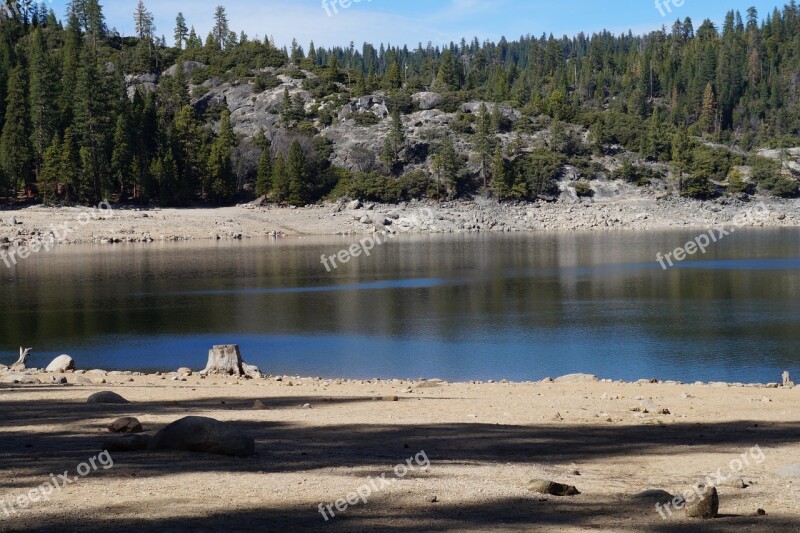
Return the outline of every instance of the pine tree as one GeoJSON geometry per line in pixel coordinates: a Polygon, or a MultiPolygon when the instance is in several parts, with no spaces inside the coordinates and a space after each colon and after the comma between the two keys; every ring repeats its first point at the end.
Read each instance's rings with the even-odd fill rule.
{"type": "Polygon", "coordinates": [[[391,120],[390,131],[385,140],[382,158],[384,162],[391,172],[394,172],[396,166],[400,158],[400,154],[405,147],[405,143],[406,139],[405,130],[399,108],[395,106],[392,110],[391,115],[391,120]]]}
{"type": "Polygon", "coordinates": [[[704,93],[700,117],[698,124],[703,134],[712,133],[715,131],[717,109],[716,105],[715,91],[713,86],[710,81],[706,86],[704,93]]]}
{"type": "Polygon", "coordinates": [[[383,148],[381,152],[381,160],[385,166],[388,172],[393,173],[394,161],[392,145],[391,141],[388,136],[384,140],[383,148]]]}
{"type": "Polygon", "coordinates": [[[339,70],[338,61],[335,55],[331,55],[329,61],[325,74],[326,79],[334,82],[339,80],[340,74],[339,70]]]}
{"type": "Polygon", "coordinates": [[[286,175],[285,160],[282,153],[278,153],[275,158],[273,165],[272,188],[274,199],[278,202],[283,202],[289,197],[289,186],[287,174],[286,175]]]}
{"type": "Polygon", "coordinates": [[[139,0],[134,15],[135,31],[137,36],[141,41],[152,40],[155,34],[155,29],[154,18],[152,14],[145,6],[143,0],[139,0]]]}
{"type": "Polygon", "coordinates": [[[304,58],[303,50],[296,39],[293,39],[291,45],[291,50],[290,59],[292,63],[296,64],[300,64],[304,58]]]}
{"type": "Polygon", "coordinates": [[[185,18],[182,12],[179,12],[176,18],[176,23],[174,33],[175,41],[177,49],[183,49],[184,44],[187,40],[189,35],[187,26],[185,18]]]}
{"type": "Polygon", "coordinates": [[[65,31],[61,62],[62,64],[61,96],[59,104],[60,118],[60,127],[65,130],[74,118],[75,93],[77,82],[77,74],[80,64],[80,58],[82,38],[80,23],[77,15],[72,14],[69,19],[68,25],[65,31]]]}
{"type": "Polygon", "coordinates": [[[681,125],[677,130],[673,136],[672,143],[672,151],[671,156],[674,172],[678,178],[679,195],[683,193],[683,175],[689,169],[690,141],[685,126],[681,125]]]}
{"type": "Polygon", "coordinates": [[[41,171],[45,152],[51,143],[56,130],[58,117],[58,110],[55,106],[58,98],[56,71],[49,58],[47,46],[42,29],[36,29],[31,36],[31,42],[29,63],[30,67],[30,112],[32,131],[31,141],[34,153],[34,165],[36,176],[41,178],[41,171]]]}
{"type": "Polygon", "coordinates": [[[292,127],[294,122],[295,112],[292,100],[290,96],[288,88],[285,88],[280,107],[280,115],[283,125],[288,128],[292,127]]]}
{"type": "Polygon", "coordinates": [[[80,139],[81,152],[82,180],[79,190],[80,201],[95,203],[100,200],[110,183],[109,164],[106,149],[112,131],[111,94],[107,79],[101,72],[97,57],[92,46],[86,41],[81,58],[81,65],[79,69],[75,97],[75,127],[80,139]]]}
{"type": "Polygon", "coordinates": [[[188,203],[194,197],[201,179],[205,174],[205,162],[207,158],[202,126],[196,118],[194,108],[186,103],[181,109],[176,116],[173,124],[172,137],[173,152],[180,172],[180,180],[179,193],[181,203],[188,203]]]}
{"type": "Polygon", "coordinates": [[[305,163],[306,165],[305,155],[301,145],[298,141],[294,141],[290,147],[285,170],[288,182],[289,193],[287,200],[291,205],[299,206],[304,205],[305,191],[305,163]]]}
{"type": "Polygon", "coordinates": [[[86,0],[86,28],[87,36],[92,42],[92,46],[96,48],[98,42],[105,38],[107,31],[105,23],[105,18],[102,12],[102,8],[98,0],[86,0]]]}
{"type": "Polygon", "coordinates": [[[186,50],[195,50],[203,47],[202,41],[196,32],[194,26],[192,26],[189,32],[189,35],[187,41],[186,50]]]}
{"type": "Polygon", "coordinates": [[[179,172],[171,149],[168,149],[166,153],[155,161],[151,167],[151,174],[158,185],[159,191],[159,200],[161,205],[175,205],[179,197],[179,172]]]}
{"type": "Polygon", "coordinates": [[[236,192],[236,183],[233,170],[232,153],[235,146],[235,136],[230,121],[230,112],[225,108],[221,116],[219,133],[211,148],[208,161],[209,189],[214,200],[218,203],[229,201],[233,198],[236,192]]]}
{"type": "Polygon", "coordinates": [[[457,154],[452,140],[449,134],[446,134],[439,147],[437,153],[439,160],[439,172],[441,178],[451,193],[455,193],[459,185],[459,163],[457,154]]]}
{"type": "Polygon", "coordinates": [[[368,90],[365,77],[361,71],[356,72],[356,79],[354,88],[352,96],[359,97],[367,95],[369,91],[368,90]]]}
{"type": "Polygon", "coordinates": [[[311,68],[316,67],[318,63],[317,55],[314,43],[312,40],[309,45],[309,51],[307,56],[307,60],[311,68]]]}
{"type": "Polygon", "coordinates": [[[0,140],[0,163],[7,180],[10,180],[10,188],[12,193],[16,193],[20,186],[27,184],[30,180],[31,159],[33,155],[30,143],[30,133],[26,88],[26,73],[23,66],[19,65],[12,70],[10,77],[7,94],[5,119],[0,140]]]}
{"type": "Polygon", "coordinates": [[[225,7],[220,5],[216,7],[214,17],[214,26],[212,34],[218,47],[222,49],[226,48],[228,42],[230,37],[230,29],[225,7]]]}
{"type": "Polygon", "coordinates": [[[646,135],[642,137],[641,148],[642,155],[656,161],[665,161],[670,159],[671,155],[671,142],[667,135],[662,121],[660,112],[658,107],[655,107],[648,123],[648,127],[646,135]]]}
{"type": "Polygon", "coordinates": [[[124,198],[126,193],[133,185],[129,179],[133,157],[130,138],[131,134],[130,127],[125,113],[121,113],[117,119],[113,140],[113,148],[111,162],[111,169],[114,181],[122,198],[124,198]]]}
{"type": "Polygon", "coordinates": [[[291,110],[291,119],[294,123],[298,123],[306,119],[306,115],[305,106],[305,101],[300,93],[296,93],[292,99],[290,108],[291,110]]]}
{"type": "Polygon", "coordinates": [[[488,178],[489,166],[491,163],[491,155],[494,143],[494,137],[492,133],[492,122],[487,107],[485,103],[481,103],[477,121],[475,137],[475,149],[478,154],[481,178],[483,182],[484,188],[488,186],[488,178]]]}
{"type": "Polygon", "coordinates": [[[442,56],[437,76],[437,81],[440,87],[445,90],[458,90],[460,87],[460,71],[456,59],[448,49],[442,55],[442,56]]]}
{"type": "Polygon", "coordinates": [[[504,159],[502,149],[499,144],[495,150],[492,166],[492,177],[491,186],[494,196],[499,199],[506,199],[509,195],[508,177],[507,175],[505,157],[504,159]]]}
{"type": "Polygon", "coordinates": [[[271,151],[271,143],[266,137],[263,129],[261,129],[254,140],[254,144],[260,148],[261,152],[258,163],[255,192],[258,197],[262,197],[268,195],[272,186],[273,169],[271,151]]]}
{"type": "Polygon", "coordinates": [[[492,133],[496,134],[502,132],[505,128],[505,124],[506,120],[502,112],[502,110],[499,104],[494,104],[492,112],[491,125],[492,133]]]}
{"type": "Polygon", "coordinates": [[[390,67],[386,76],[386,88],[390,90],[398,89],[402,88],[403,83],[399,67],[397,61],[393,61],[390,67]]]}
{"type": "MultiPolygon", "coordinates": [[[[68,127],[65,131],[59,157],[59,166],[58,177],[59,183],[62,183],[77,193],[80,186],[81,167],[79,149],[72,127],[68,127]]],[[[76,198],[68,193],[65,199],[66,203],[70,203],[76,198]]]]}
{"type": "MultiPolygon", "coordinates": [[[[500,67],[496,68],[494,72],[491,84],[491,92],[493,101],[497,103],[502,102],[508,99],[509,87],[508,79],[506,71],[501,65],[500,67]]],[[[498,109],[496,105],[494,109],[498,109]]]]}
{"type": "Polygon", "coordinates": [[[167,115],[170,119],[182,108],[190,103],[187,80],[183,61],[179,59],[175,65],[175,72],[171,77],[165,80],[167,93],[164,97],[164,104],[166,108],[167,115]]]}
{"type": "Polygon", "coordinates": [[[51,205],[52,201],[55,197],[56,188],[60,177],[60,172],[61,164],[60,160],[61,154],[61,143],[58,135],[54,135],[53,140],[45,151],[40,176],[40,186],[44,205],[51,205]]]}

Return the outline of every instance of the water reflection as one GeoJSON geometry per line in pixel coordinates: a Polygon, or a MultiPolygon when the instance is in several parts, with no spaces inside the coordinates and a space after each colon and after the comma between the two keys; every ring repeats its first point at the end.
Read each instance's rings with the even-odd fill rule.
{"type": "Polygon", "coordinates": [[[618,378],[726,379],[748,381],[773,381],[798,361],[796,338],[800,290],[798,230],[741,231],[703,256],[664,272],[655,260],[657,253],[673,249],[694,237],[690,232],[647,234],[620,233],[400,238],[328,274],[318,258],[350,246],[352,238],[300,239],[252,242],[61,248],[23,261],[13,270],[0,272],[0,355],[4,364],[14,360],[18,345],[35,346],[34,364],[45,365],[52,354],[71,353],[82,367],[175,369],[179,366],[202,366],[209,344],[239,342],[248,358],[268,372],[360,377],[437,376],[449,379],[531,379],[577,371],[618,378]]]}

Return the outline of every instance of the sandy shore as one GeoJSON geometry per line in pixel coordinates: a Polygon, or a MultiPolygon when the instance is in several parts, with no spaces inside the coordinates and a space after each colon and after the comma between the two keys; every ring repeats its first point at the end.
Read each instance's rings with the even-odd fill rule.
{"type": "Polygon", "coordinates": [[[144,210],[118,207],[109,211],[72,208],[50,208],[39,206],[22,209],[0,211],[0,245],[28,245],[33,238],[55,243],[106,243],[260,238],[287,235],[346,235],[372,233],[377,230],[395,233],[449,233],[480,232],[661,230],[695,228],[704,230],[733,225],[739,216],[747,227],[800,227],[800,200],[770,200],[703,202],[676,199],[666,200],[634,197],[613,201],[573,203],[500,204],[489,201],[388,205],[365,204],[355,210],[344,204],[330,204],[294,209],[249,204],[233,207],[216,208],[144,210]]]}
{"type": "MultiPolygon", "coordinates": [[[[240,459],[189,453],[113,453],[114,467],[97,469],[50,497],[6,517],[0,508],[1,530],[278,531],[288,527],[300,531],[613,531],[617,532],[730,531],[792,531],[800,527],[800,477],[777,476],[778,469],[800,462],[800,418],[797,413],[800,390],[719,384],[627,383],[588,381],[545,383],[447,383],[435,381],[353,381],[269,377],[255,380],[191,376],[175,382],[170,375],[148,376],[125,373],[65,375],[71,384],[91,377],[96,385],[0,385],[0,460],[5,474],[0,481],[0,500],[9,501],[35,487],[97,455],[108,424],[118,416],[136,416],[149,434],[184,416],[199,415],[233,423],[256,439],[257,458],[240,459]],[[733,480],[742,479],[748,487],[719,486],[721,518],[699,522],[678,512],[664,521],[651,503],[634,500],[633,495],[654,487],[678,494],[717,471],[733,480]],[[394,482],[326,523],[317,506],[337,501],[383,473],[394,482]],[[525,488],[535,477],[575,485],[582,494],[571,497],[541,496],[525,488]],[[134,403],[127,405],[89,405],[86,397],[99,390],[113,390],[134,403]],[[396,478],[392,469],[423,452],[430,462],[427,471],[415,465],[404,478],[396,478]],[[764,454],[753,455],[740,470],[736,461],[756,447],[764,454]],[[254,400],[261,400],[269,410],[253,410],[254,400]]],[[[49,375],[35,374],[45,383],[49,375]]]]}

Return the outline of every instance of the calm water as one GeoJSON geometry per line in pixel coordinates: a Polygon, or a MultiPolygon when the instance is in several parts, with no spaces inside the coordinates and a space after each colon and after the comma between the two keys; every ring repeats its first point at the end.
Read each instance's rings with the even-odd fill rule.
{"type": "Polygon", "coordinates": [[[240,343],[245,359],[267,373],[343,377],[438,377],[451,380],[486,379],[532,380],[574,372],[588,372],[611,378],[634,379],[649,377],[685,380],[776,381],[787,368],[800,376],[800,230],[740,231],[715,246],[705,255],[664,273],[655,260],[656,253],[672,250],[695,236],[696,232],[647,234],[588,234],[398,238],[329,274],[320,263],[321,253],[331,254],[358,241],[358,237],[226,243],[69,247],[33,256],[9,271],[0,262],[0,362],[13,363],[19,345],[34,346],[33,365],[43,366],[58,353],[71,353],[81,368],[173,370],[183,365],[202,369],[211,344],[240,343]]]}

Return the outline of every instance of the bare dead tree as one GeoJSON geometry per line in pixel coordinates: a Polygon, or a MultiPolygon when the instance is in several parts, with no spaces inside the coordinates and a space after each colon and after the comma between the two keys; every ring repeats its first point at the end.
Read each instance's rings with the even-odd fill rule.
{"type": "Polygon", "coordinates": [[[26,362],[28,358],[32,352],[32,348],[26,348],[20,347],[20,355],[18,360],[11,367],[12,370],[19,371],[26,369],[26,362]]]}

